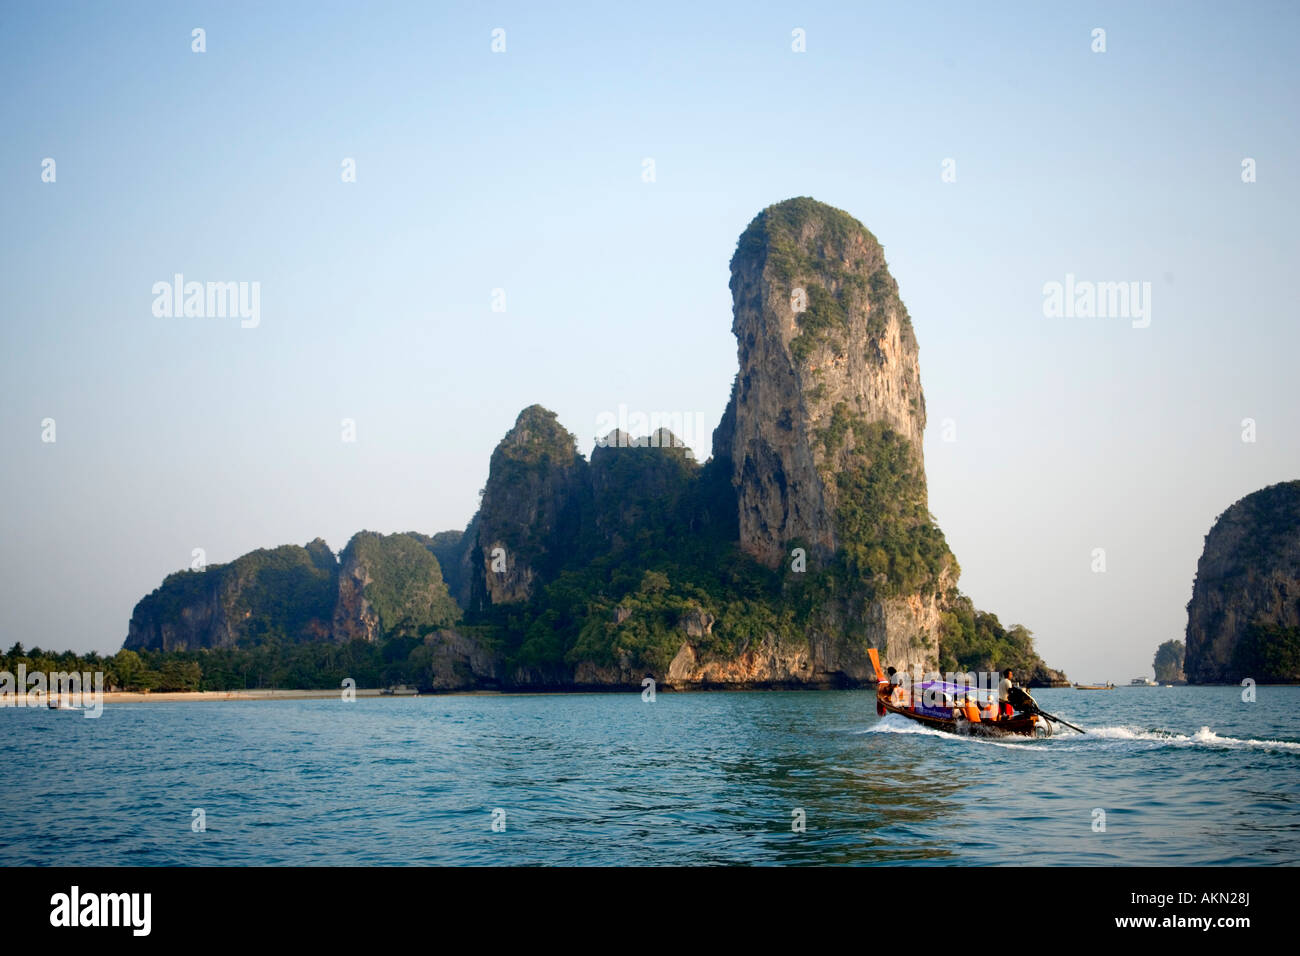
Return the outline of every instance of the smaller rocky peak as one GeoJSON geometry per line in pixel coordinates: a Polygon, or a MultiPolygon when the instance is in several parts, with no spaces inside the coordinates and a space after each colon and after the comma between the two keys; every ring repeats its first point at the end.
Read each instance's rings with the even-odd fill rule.
{"type": "Polygon", "coordinates": [[[512,427],[493,451],[491,467],[495,468],[499,462],[512,461],[530,464],[544,463],[562,467],[572,466],[582,456],[577,452],[577,438],[560,424],[554,412],[535,404],[521,411],[512,427]]]}
{"type": "Polygon", "coordinates": [[[307,544],[305,548],[314,566],[322,570],[331,571],[337,566],[338,561],[334,553],[322,537],[317,537],[307,544]]]}

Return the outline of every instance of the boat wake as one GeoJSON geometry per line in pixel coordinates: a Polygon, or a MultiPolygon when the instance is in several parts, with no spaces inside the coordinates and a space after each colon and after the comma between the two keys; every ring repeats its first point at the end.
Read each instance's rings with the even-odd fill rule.
{"type": "MultiPolygon", "coordinates": [[[[1089,728],[1086,736],[1105,741],[1120,741],[1147,742],[1161,745],[1187,747],[1208,747],[1224,749],[1253,749],[1295,753],[1300,754],[1300,742],[1292,741],[1221,736],[1205,725],[1191,735],[1160,729],[1144,729],[1122,726],[1089,728]]],[[[1074,742],[1082,740],[1083,735],[1069,734],[1064,738],[1074,742]]]]}
{"type": "Polygon", "coordinates": [[[960,736],[925,727],[896,714],[888,714],[861,733],[874,734],[890,733],[935,737],[953,741],[962,741],[1006,747],[1037,749],[1044,746],[1066,744],[1072,747],[1131,743],[1152,746],[1196,747],[1257,750],[1300,754],[1300,742],[1292,741],[1221,736],[1205,725],[1193,734],[1183,734],[1158,728],[1144,729],[1128,726],[1087,727],[1087,734],[1076,733],[1058,724],[1052,737],[1039,738],[960,736]]]}
{"type": "Polygon", "coordinates": [[[894,713],[889,713],[879,719],[874,725],[861,732],[866,734],[883,733],[896,733],[953,739],[958,739],[953,735],[924,726],[894,713]]]}

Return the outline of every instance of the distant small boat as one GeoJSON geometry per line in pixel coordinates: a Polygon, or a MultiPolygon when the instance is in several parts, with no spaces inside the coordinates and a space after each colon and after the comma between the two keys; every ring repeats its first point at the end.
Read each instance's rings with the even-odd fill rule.
{"type": "Polygon", "coordinates": [[[1135,686],[1150,687],[1159,686],[1157,682],[1149,678],[1139,677],[1131,680],[1129,686],[1135,686]]]}
{"type": "Polygon", "coordinates": [[[1076,683],[1073,685],[1075,689],[1084,690],[1106,690],[1115,689],[1115,685],[1110,681],[1105,683],[1091,684],[1084,684],[1076,683]]]}
{"type": "Polygon", "coordinates": [[[80,705],[74,704],[71,699],[65,699],[62,695],[54,694],[49,694],[47,697],[47,705],[49,709],[70,710],[81,710],[80,705]]]}
{"type": "Polygon", "coordinates": [[[418,689],[404,684],[387,687],[380,690],[380,695],[391,696],[419,696],[418,689]]]}

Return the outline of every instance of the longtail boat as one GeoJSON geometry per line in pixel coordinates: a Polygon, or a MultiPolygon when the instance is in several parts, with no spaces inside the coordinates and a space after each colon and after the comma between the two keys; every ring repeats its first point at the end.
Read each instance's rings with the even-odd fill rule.
{"type": "Polygon", "coordinates": [[[909,689],[891,683],[882,671],[876,649],[868,649],[877,679],[877,713],[881,716],[894,713],[932,729],[952,734],[994,737],[1010,736],[1048,737],[1052,732],[1052,723],[1038,712],[1037,706],[1028,694],[1021,694],[1027,708],[1010,717],[998,717],[996,709],[980,702],[973,687],[936,680],[922,682],[909,689]]]}

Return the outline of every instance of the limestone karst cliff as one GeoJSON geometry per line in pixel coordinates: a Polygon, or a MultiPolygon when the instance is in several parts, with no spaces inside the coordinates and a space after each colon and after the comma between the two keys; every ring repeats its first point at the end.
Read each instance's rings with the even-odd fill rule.
{"type": "Polygon", "coordinates": [[[231,648],[259,640],[268,634],[281,635],[291,640],[328,640],[337,591],[338,569],[335,557],[323,540],[317,538],[305,547],[289,545],[253,551],[226,564],[214,564],[169,575],[160,587],[138,602],[131,617],[124,649],[191,650],[202,648],[231,648]]]}
{"type": "Polygon", "coordinates": [[[1036,655],[1027,629],[1003,627],[957,591],[958,565],[928,510],[922,443],[925,420],[916,335],[876,238],[847,213],[803,197],[767,207],[743,230],[730,265],[738,365],[729,401],[704,464],[665,428],[650,436],[607,435],[586,459],[554,413],[536,404],[524,409],[493,451],[478,510],[464,531],[433,536],[359,534],[344,551],[342,563],[315,561],[319,594],[303,584],[276,601],[232,599],[225,569],[202,583],[191,575],[174,576],[137,608],[129,640],[151,647],[230,647],[259,632],[290,641],[330,640],[383,646],[384,673],[411,673],[425,687],[556,688],[638,686],[646,675],[669,687],[848,687],[873,681],[871,647],[895,667],[983,669],[1010,665],[1038,680],[1060,679],[1036,655]]]}
{"type": "Polygon", "coordinates": [[[460,619],[460,610],[449,594],[429,537],[410,533],[383,535],[372,532],[360,532],[351,539],[341,554],[337,597],[333,617],[332,636],[335,641],[360,640],[371,641],[398,636],[420,637],[433,630],[450,626],[460,619]]]}
{"type": "Polygon", "coordinates": [[[287,546],[251,552],[233,561],[169,575],[158,589],[138,602],[131,619],[124,649],[156,651],[244,650],[285,645],[407,642],[411,677],[425,686],[444,689],[495,683],[495,662],[476,642],[454,631],[462,613],[444,584],[434,550],[440,542],[419,533],[380,534],[364,531],[353,536],[338,559],[319,537],[305,547],[287,546]]]}
{"type": "MultiPolygon", "coordinates": [[[[810,623],[812,647],[831,649],[844,632],[859,632],[860,645],[882,648],[896,667],[935,667],[944,605],[959,570],[928,510],[922,443],[925,421],[916,336],[877,239],[847,213],[803,197],[761,211],[741,236],[731,264],[734,333],[737,337],[739,369],[732,397],[715,438],[714,457],[730,459],[738,500],[740,547],[771,568],[790,561],[793,548],[804,548],[813,570],[838,569],[836,594],[822,600],[810,623]]],[[[855,645],[850,661],[837,661],[857,676],[869,672],[855,645]]]]}
{"type": "MultiPolygon", "coordinates": [[[[990,668],[997,662],[988,649],[1001,645],[1021,670],[1047,680],[1061,677],[1043,666],[1023,628],[1004,631],[992,615],[981,615],[956,590],[957,564],[928,510],[922,446],[925,416],[915,333],[877,240],[852,216],[810,199],[794,199],[763,210],[742,234],[730,267],[739,367],[728,406],[713,437],[712,457],[702,466],[663,438],[629,448],[617,433],[598,445],[585,469],[561,437],[545,468],[510,479],[518,423],[494,454],[485,503],[466,535],[480,556],[488,538],[507,562],[493,570],[478,556],[459,594],[485,593],[496,608],[517,607],[519,636],[501,642],[519,683],[629,684],[648,672],[674,686],[825,686],[868,682],[873,674],[866,650],[878,647],[895,667],[935,669],[946,633],[990,668]],[[499,487],[529,488],[512,520],[502,521],[487,496],[499,487]],[[543,575],[524,541],[562,541],[566,547],[545,549],[557,558],[543,575]],[[556,488],[569,495],[570,508],[555,502],[556,488]],[[511,566],[511,541],[522,556],[511,566]]],[[[471,619],[485,605],[469,601],[471,619]]]]}
{"type": "Polygon", "coordinates": [[[523,410],[512,427],[493,452],[479,510],[463,536],[458,599],[463,607],[477,609],[529,599],[538,573],[552,567],[560,552],[571,545],[582,506],[577,491],[584,486],[587,462],[577,450],[575,437],[560,425],[554,413],[535,404],[523,410]]]}
{"type": "Polygon", "coordinates": [[[1207,535],[1188,608],[1185,671],[1189,683],[1236,682],[1248,677],[1258,682],[1300,681],[1300,480],[1273,485],[1245,496],[1221,514],[1207,535]]]}

